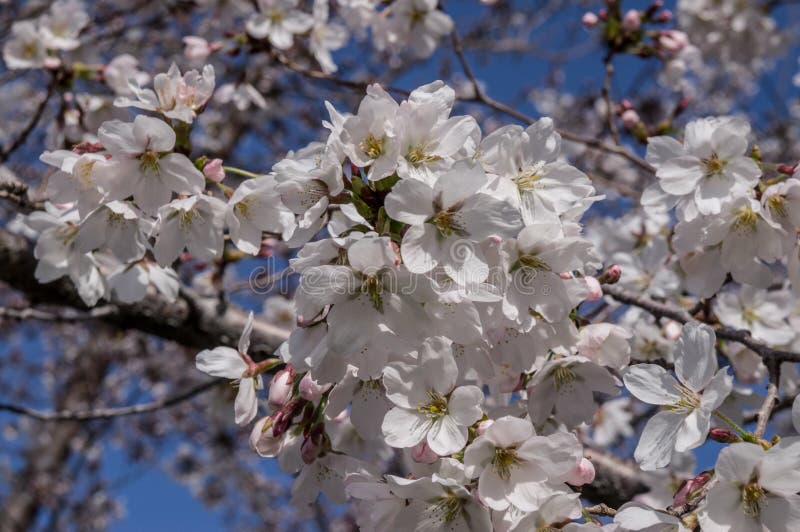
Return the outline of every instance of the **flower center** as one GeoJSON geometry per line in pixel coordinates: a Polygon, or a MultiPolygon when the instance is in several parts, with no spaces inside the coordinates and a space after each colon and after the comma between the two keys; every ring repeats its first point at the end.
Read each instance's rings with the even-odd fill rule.
{"type": "Polygon", "coordinates": [[[279,11],[272,11],[270,14],[270,20],[272,24],[280,24],[283,20],[283,13],[279,11]]]}
{"type": "Polygon", "coordinates": [[[710,158],[706,159],[702,161],[705,167],[706,173],[706,177],[716,176],[721,174],[726,164],[726,162],[720,159],[716,153],[713,153],[710,158]]]}
{"type": "Polygon", "coordinates": [[[675,386],[681,397],[677,402],[670,405],[664,405],[664,409],[678,413],[687,414],[700,407],[701,401],[700,396],[695,392],[680,383],[675,386]]]}
{"type": "Polygon", "coordinates": [[[460,221],[457,210],[450,209],[448,210],[443,210],[434,215],[428,222],[431,223],[438,229],[440,236],[445,237],[449,237],[455,234],[459,236],[467,236],[467,233],[460,221]]]}
{"type": "Polygon", "coordinates": [[[447,494],[434,500],[434,505],[431,511],[435,516],[440,517],[444,522],[449,523],[455,520],[462,512],[465,503],[464,499],[461,498],[447,489],[447,494]]]}
{"type": "Polygon", "coordinates": [[[416,166],[441,160],[441,157],[433,154],[427,153],[423,144],[419,144],[411,148],[410,148],[406,155],[406,159],[413,165],[416,166]]]}
{"type": "Polygon", "coordinates": [[[361,293],[367,295],[374,308],[379,312],[383,312],[383,306],[382,297],[383,287],[381,279],[376,275],[368,275],[363,278],[361,286],[361,293]]]}
{"type": "Polygon", "coordinates": [[[785,218],[787,215],[785,200],[783,196],[775,194],[768,198],[767,205],[770,211],[780,218],[785,218]]]}
{"type": "Polygon", "coordinates": [[[536,256],[532,255],[521,255],[518,260],[520,266],[528,269],[532,269],[538,271],[552,271],[548,264],[541,259],[536,256]]]}
{"type": "Polygon", "coordinates": [[[140,170],[144,173],[153,173],[158,174],[159,170],[159,155],[156,151],[148,150],[142,154],[139,158],[140,164],[140,170]]]}
{"type": "Polygon", "coordinates": [[[385,136],[378,139],[371,133],[366,136],[364,140],[359,143],[359,148],[371,159],[378,159],[384,152],[385,136]]]}
{"type": "Polygon", "coordinates": [[[741,486],[741,501],[745,513],[756,519],[759,518],[762,504],[766,504],[766,493],[764,489],[759,486],[757,482],[752,481],[741,486]]]}
{"type": "Polygon", "coordinates": [[[755,231],[758,219],[758,214],[749,206],[745,206],[738,210],[733,226],[736,231],[741,232],[753,233],[755,231]]]}
{"type": "Polygon", "coordinates": [[[418,407],[417,411],[426,415],[427,417],[435,420],[442,417],[447,414],[447,399],[437,391],[433,390],[429,390],[427,393],[428,398],[428,402],[418,407]]]}
{"type": "Polygon", "coordinates": [[[518,190],[522,193],[534,190],[538,181],[543,177],[542,171],[544,166],[543,162],[536,163],[538,164],[521,169],[519,173],[512,180],[517,186],[518,190]]]}
{"type": "Polygon", "coordinates": [[[239,202],[235,205],[234,209],[239,216],[244,219],[250,220],[250,211],[251,207],[249,198],[245,198],[239,202]]]}
{"type": "Polygon", "coordinates": [[[555,368],[553,374],[556,390],[558,392],[563,388],[571,386],[573,382],[579,379],[579,378],[571,368],[570,366],[564,365],[560,365],[555,368]]]}
{"type": "Polygon", "coordinates": [[[495,471],[501,479],[506,480],[510,478],[512,470],[515,466],[521,462],[516,453],[516,448],[512,447],[510,448],[495,448],[495,454],[491,462],[495,471]]]}
{"type": "Polygon", "coordinates": [[[196,210],[193,209],[189,210],[182,210],[178,212],[179,220],[179,225],[181,229],[185,231],[189,229],[196,219],[200,218],[200,214],[196,210]]]}

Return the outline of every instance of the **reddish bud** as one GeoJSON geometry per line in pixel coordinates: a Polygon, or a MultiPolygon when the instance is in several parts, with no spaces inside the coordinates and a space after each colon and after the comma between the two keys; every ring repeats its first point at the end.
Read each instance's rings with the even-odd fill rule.
{"type": "Polygon", "coordinates": [[[582,24],[587,28],[593,28],[598,24],[599,20],[598,16],[594,13],[590,12],[586,12],[582,17],[582,24]]]}
{"type": "Polygon", "coordinates": [[[793,174],[797,165],[781,164],[776,168],[779,173],[786,174],[790,175],[793,174]]]}
{"type": "Polygon", "coordinates": [[[673,509],[684,505],[699,495],[705,485],[711,480],[712,476],[710,472],[707,471],[700,474],[696,477],[685,481],[674,495],[673,504],[672,503],[673,509]]]}
{"type": "Polygon", "coordinates": [[[709,439],[721,443],[737,443],[743,440],[736,434],[727,428],[715,427],[710,429],[709,434],[709,439]]]}
{"type": "Polygon", "coordinates": [[[614,284],[619,281],[622,271],[620,265],[615,264],[606,269],[597,280],[602,284],[614,284]]]}

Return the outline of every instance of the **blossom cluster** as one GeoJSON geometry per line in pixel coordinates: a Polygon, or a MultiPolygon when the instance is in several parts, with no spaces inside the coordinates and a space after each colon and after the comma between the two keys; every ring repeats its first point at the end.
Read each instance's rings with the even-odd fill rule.
{"type": "MultiPolygon", "coordinates": [[[[293,250],[289,268],[299,279],[293,301],[270,299],[264,313],[292,331],[273,358],[260,359],[249,351],[255,320],[251,313],[237,346],[204,349],[195,359],[198,371],[235,382],[234,423],[250,427],[250,446],[260,456],[277,458],[282,470],[296,475],[291,494],[296,507],[309,510],[321,493],[333,503],[352,502],[357,523],[363,530],[691,530],[790,530],[800,527],[799,479],[800,449],[797,438],[768,441],[741,428],[738,415],[750,391],[734,385],[758,382],[768,373],[760,355],[747,347],[719,342],[713,327],[689,317],[682,323],[632,308],[595,321],[577,309],[616,310],[601,285],[611,283],[660,300],[698,299],[706,322],[742,331],[764,345],[797,349],[800,317],[792,296],[800,291],[800,170],[762,162],[746,121],[732,117],[703,118],[686,124],[682,137],[644,135],[655,181],[640,198],[645,211],[583,228],[590,208],[604,199],[587,175],[567,160],[554,121],[545,116],[525,127],[509,125],[485,133],[473,117],[453,114],[457,93],[440,80],[421,86],[399,101],[378,84],[369,85],[355,112],[342,112],[326,101],[325,137],[285,156],[263,175],[223,166],[222,160],[192,156],[191,130],[214,100],[265,107],[265,99],[250,85],[228,83],[219,91],[213,66],[182,72],[176,65],[150,79],[131,56],[121,56],[96,71],[115,94],[115,106],[139,113],[133,119],[102,121],[95,136],[67,150],[46,151],[40,160],[54,168],[45,187],[49,203],[25,218],[26,229],[37,236],[35,278],[44,283],[68,276],[88,307],[103,299],[128,305],[156,292],[174,301],[181,286],[176,268],[183,264],[208,265],[265,255],[265,238],[279,238],[293,250]],[[595,479],[591,453],[635,435],[634,411],[641,413],[642,431],[632,455],[653,491],[620,507],[606,526],[592,519],[581,501],[581,490],[595,479]],[[709,439],[726,444],[712,473],[687,474],[686,457],[709,439]],[[677,490],[663,491],[666,477],[686,480],[677,490]],[[227,172],[247,176],[234,184],[227,172]],[[720,368],[718,350],[731,362],[720,368]]],[[[330,53],[369,29],[377,49],[428,57],[454,24],[433,0],[338,0],[332,19],[329,2],[286,0],[259,0],[245,21],[246,35],[233,38],[280,55],[302,39],[325,74],[337,70],[330,53]]],[[[60,68],[57,52],[73,50],[88,19],[80,1],[60,0],[36,20],[15,23],[3,55],[9,68],[60,68]]],[[[620,23],[620,50],[642,46],[642,23],[666,23],[658,1],[651,10],[602,15],[607,26],[620,23]]],[[[653,31],[646,49],[674,61],[687,44],[682,33],[653,31]]],[[[190,36],[186,52],[202,60],[218,46],[190,36]]],[[[782,379],[797,377],[793,364],[782,364],[782,379]]]]}

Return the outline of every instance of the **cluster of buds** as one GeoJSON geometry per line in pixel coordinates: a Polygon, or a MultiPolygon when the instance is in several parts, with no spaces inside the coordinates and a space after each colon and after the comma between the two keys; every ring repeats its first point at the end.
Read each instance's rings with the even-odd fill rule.
{"type": "Polygon", "coordinates": [[[657,56],[665,59],[681,51],[688,43],[688,39],[684,33],[676,30],[648,29],[646,25],[661,25],[673,21],[672,11],[663,8],[663,0],[655,0],[645,10],[629,9],[624,11],[621,0],[606,0],[606,8],[596,13],[587,11],[582,18],[583,25],[587,28],[601,27],[603,31],[603,38],[610,53],[630,53],[643,57],[657,56]]]}

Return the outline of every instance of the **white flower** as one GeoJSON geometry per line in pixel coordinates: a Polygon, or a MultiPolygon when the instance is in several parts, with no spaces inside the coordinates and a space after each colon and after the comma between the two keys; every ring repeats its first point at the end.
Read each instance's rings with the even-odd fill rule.
{"type": "Polygon", "coordinates": [[[155,76],[153,83],[154,89],[142,89],[137,79],[131,79],[130,90],[138,99],[134,100],[123,96],[116,99],[114,103],[119,107],[132,107],[161,113],[166,117],[189,123],[193,122],[198,112],[208,101],[211,97],[215,86],[215,75],[213,66],[207,64],[203,69],[202,74],[195,70],[190,70],[181,76],[180,69],[173,63],[167,73],[161,73],[155,76]]]}
{"type": "Polygon", "coordinates": [[[519,320],[530,314],[528,309],[532,309],[551,322],[563,320],[577,303],[571,296],[566,281],[560,277],[560,273],[593,269],[597,262],[590,242],[574,233],[575,225],[563,225],[557,221],[536,223],[523,228],[516,240],[510,239],[503,242],[501,249],[502,270],[507,272],[503,311],[509,319],[519,320]]]}
{"type": "Polygon", "coordinates": [[[112,201],[100,207],[88,215],[81,224],[77,234],[75,243],[79,250],[86,252],[92,251],[101,247],[106,247],[111,250],[115,257],[124,262],[128,262],[139,259],[143,256],[147,248],[147,240],[153,227],[153,223],[150,219],[144,218],[142,213],[128,202],[112,201]]]}
{"type": "Polygon", "coordinates": [[[314,0],[313,13],[314,24],[311,31],[309,47],[316,60],[318,61],[323,72],[329,73],[336,72],[337,67],[332,58],[330,52],[341,48],[347,43],[349,35],[347,29],[343,26],[339,24],[329,22],[329,0],[314,0]]]}
{"type": "Polygon", "coordinates": [[[557,432],[548,436],[537,436],[529,421],[510,416],[504,416],[494,421],[484,434],[476,438],[467,448],[464,454],[465,473],[471,478],[479,477],[478,492],[482,501],[493,510],[505,510],[511,505],[525,511],[536,511],[552,493],[552,487],[547,485],[548,480],[557,482],[577,465],[582,457],[582,448],[573,434],[557,432]]]}
{"type": "Polygon", "coordinates": [[[489,510],[480,503],[466,487],[471,481],[465,474],[463,464],[452,458],[443,458],[438,463],[438,469],[431,476],[412,480],[391,476],[393,483],[403,488],[395,491],[421,504],[410,506],[407,511],[417,517],[415,530],[432,532],[455,530],[465,532],[480,532],[491,530],[491,522],[489,510]]]}
{"type": "Polygon", "coordinates": [[[295,34],[301,34],[306,32],[312,27],[314,20],[312,16],[297,9],[298,0],[258,0],[257,3],[259,12],[252,15],[247,21],[246,26],[248,34],[257,39],[268,38],[271,45],[279,49],[286,50],[292,46],[295,34]]]}
{"type": "Polygon", "coordinates": [[[673,450],[684,452],[701,445],[705,440],[710,427],[710,417],[732,390],[732,379],[727,373],[727,367],[717,371],[714,330],[707,326],[692,322],[685,325],[675,348],[674,356],[677,381],[660,366],[649,364],[641,364],[630,367],[624,376],[625,387],[636,397],[649,404],[663,405],[664,409],[649,420],[641,436],[634,455],[643,470],[651,470],[663,467],[669,464],[673,450]]]}
{"type": "Polygon", "coordinates": [[[770,291],[757,289],[750,286],[742,286],[738,291],[731,290],[719,293],[715,299],[712,306],[714,312],[722,324],[733,328],[746,330],[750,332],[754,338],[778,346],[787,345],[795,336],[795,332],[787,321],[792,309],[792,294],[785,290],[770,291]]]}
{"type": "Polygon", "coordinates": [[[581,514],[580,494],[576,493],[558,493],[543,501],[538,509],[525,515],[510,528],[511,531],[522,532],[536,530],[548,530],[565,521],[579,518],[581,514]]]}
{"type": "Polygon", "coordinates": [[[771,532],[800,530],[800,498],[797,494],[800,489],[800,453],[795,442],[784,441],[766,451],[758,444],[736,443],[720,451],[715,468],[715,483],[710,489],[698,514],[700,524],[703,530],[711,530],[723,532],[771,532]]]}
{"type": "Polygon", "coordinates": [[[163,266],[169,266],[179,255],[185,246],[194,258],[200,260],[211,260],[221,254],[223,247],[223,221],[225,205],[221,200],[208,195],[197,195],[175,200],[160,209],[154,253],[157,261],[163,266]]]}
{"type": "Polygon", "coordinates": [[[600,365],[620,369],[626,367],[630,361],[630,345],[628,341],[634,336],[624,328],[617,325],[606,323],[599,323],[583,326],[579,332],[579,339],[576,346],[578,354],[587,358],[600,365]]]}
{"type": "Polygon", "coordinates": [[[257,254],[261,248],[262,236],[263,231],[280,234],[295,220],[292,214],[281,204],[280,195],[275,188],[275,179],[271,176],[263,176],[258,178],[250,179],[243,181],[230,198],[225,211],[225,220],[230,232],[231,241],[242,251],[253,255],[257,254]]]}
{"type": "Polygon", "coordinates": [[[397,113],[395,131],[399,148],[397,173],[399,177],[417,179],[430,184],[434,183],[438,174],[449,169],[457,158],[469,158],[475,154],[480,136],[480,129],[474,118],[467,116],[459,116],[449,117],[455,98],[455,92],[439,80],[413,90],[407,101],[401,103],[397,113]]]}
{"type": "Polygon", "coordinates": [[[591,422],[597,407],[593,397],[594,392],[610,395],[619,395],[616,379],[604,368],[582,357],[576,356],[569,356],[552,360],[535,373],[528,385],[528,409],[533,423],[537,426],[542,425],[552,413],[557,420],[572,428],[584,423],[591,422]]]}
{"type": "Polygon", "coordinates": [[[84,2],[77,0],[58,0],[50,6],[50,10],[39,18],[39,23],[44,45],[50,49],[72,51],[80,46],[79,34],[89,23],[91,19],[85,10],[84,2]]]}
{"type": "Polygon", "coordinates": [[[269,296],[264,302],[263,307],[263,314],[266,321],[274,324],[285,330],[290,330],[296,328],[296,316],[294,306],[290,300],[280,295],[269,296]]]}
{"type": "Polygon", "coordinates": [[[723,204],[721,211],[718,215],[697,217],[690,221],[678,223],[672,245],[681,256],[680,263],[687,276],[686,283],[688,289],[703,297],[708,297],[719,291],[728,271],[737,282],[766,288],[771,283],[772,275],[770,269],[764,262],[771,263],[783,256],[780,226],[763,216],[760,203],[754,199],[746,197],[737,197],[723,204]]]}
{"type": "Polygon", "coordinates": [[[91,253],[82,252],[74,242],[78,231],[78,213],[74,210],[59,210],[48,202],[45,206],[46,210],[34,212],[27,217],[26,224],[39,233],[33,256],[38,260],[34,274],[39,283],[47,283],[67,275],[75,285],[81,298],[87,305],[92,306],[105,294],[106,289],[103,278],[91,253]]]}
{"type": "Polygon", "coordinates": [[[499,176],[493,186],[499,194],[506,197],[521,209],[526,224],[548,221],[546,210],[560,216],[569,213],[572,217],[579,216],[592,203],[584,201],[596,192],[589,178],[581,171],[559,159],[562,138],[556,131],[552,119],[543,117],[524,131],[519,126],[507,126],[497,130],[485,138],[481,145],[481,157],[488,171],[499,176]]]}
{"type": "Polygon", "coordinates": [[[214,96],[214,100],[219,103],[227,103],[232,102],[235,107],[240,111],[245,111],[250,108],[251,104],[261,109],[267,108],[267,102],[261,94],[252,84],[244,82],[239,83],[228,83],[224,84],[218,88],[214,96]]]}
{"type": "Polygon", "coordinates": [[[387,397],[396,405],[385,416],[382,429],[386,443],[394,447],[412,447],[424,439],[437,455],[449,455],[461,450],[467,442],[467,428],[479,419],[483,414],[480,406],[483,400],[483,393],[478,387],[470,385],[455,387],[458,370],[452,355],[449,339],[434,337],[425,341],[419,350],[417,365],[402,363],[390,364],[384,371],[384,382],[387,397]]]}
{"type": "Polygon", "coordinates": [[[622,530],[629,531],[658,532],[689,532],[689,529],[683,525],[681,519],[666,512],[656,510],[637,502],[629,502],[620,507],[614,518],[614,523],[620,526],[622,530]]]}
{"type": "Polygon", "coordinates": [[[41,32],[33,21],[24,20],[15,22],[11,25],[11,37],[3,47],[3,59],[7,68],[12,69],[38,68],[43,66],[47,55],[41,32]]]}
{"type": "Polygon", "coordinates": [[[46,188],[49,199],[54,202],[63,204],[75,202],[80,215],[85,216],[103,202],[109,199],[121,199],[124,195],[128,195],[127,188],[114,173],[114,163],[108,161],[101,153],[88,153],[80,155],[68,150],[57,150],[52,152],[46,151],[40,157],[41,161],[59,169],[49,176],[46,188]]]}
{"type": "Polygon", "coordinates": [[[414,55],[420,58],[425,58],[431,55],[435,49],[439,38],[451,32],[454,25],[453,20],[445,13],[437,9],[438,0],[396,0],[391,6],[390,16],[381,19],[384,23],[374,30],[376,41],[376,46],[380,49],[398,50],[408,46],[414,55]]]}
{"type": "Polygon", "coordinates": [[[367,87],[366,94],[359,106],[357,114],[347,117],[341,125],[341,139],[344,151],[354,164],[363,168],[369,167],[367,174],[368,180],[378,180],[390,175],[397,168],[398,146],[394,127],[395,117],[399,107],[395,100],[376,83],[367,87]]]}
{"type": "Polygon", "coordinates": [[[261,376],[252,374],[252,362],[247,354],[250,344],[250,338],[253,326],[253,313],[250,312],[238,344],[238,351],[229,347],[222,346],[200,352],[196,358],[196,365],[197,369],[214,377],[231,379],[238,383],[238,391],[234,405],[235,417],[235,422],[240,425],[249,423],[256,416],[258,409],[258,403],[257,390],[263,387],[261,376]]]}
{"type": "Polygon", "coordinates": [[[405,266],[414,273],[426,273],[440,265],[448,275],[461,285],[471,285],[482,282],[488,275],[488,266],[480,248],[476,245],[491,236],[502,237],[514,236],[521,226],[520,213],[511,205],[479,191],[488,181],[480,165],[460,160],[450,171],[440,176],[432,186],[418,180],[404,179],[397,183],[385,200],[386,210],[390,217],[411,225],[402,238],[401,252],[405,266]]]}
{"type": "Polygon", "coordinates": [[[748,123],[732,118],[707,118],[690,122],[686,127],[683,145],[671,137],[655,137],[648,139],[648,161],[655,166],[659,185],[666,193],[680,198],[687,197],[686,201],[695,203],[684,209],[685,219],[692,219],[695,212],[704,215],[719,214],[723,201],[736,189],[745,190],[754,187],[761,173],[758,165],[746,155],[748,145],[747,136],[750,130],[748,123]]]}
{"type": "Polygon", "coordinates": [[[133,79],[136,86],[144,85],[150,81],[150,75],[138,69],[139,61],[133,56],[129,54],[122,54],[113,58],[102,70],[104,82],[119,96],[129,96],[133,95],[129,80],[133,79]]]}
{"type": "Polygon", "coordinates": [[[180,282],[176,272],[170,268],[163,268],[154,262],[142,260],[134,263],[121,265],[109,275],[108,280],[109,288],[120,302],[128,304],[140,301],[147,295],[147,289],[151,285],[170,302],[175,300],[179,292],[180,282]]]}
{"type": "Polygon", "coordinates": [[[175,146],[176,136],[172,128],[162,120],[141,115],[135,118],[134,123],[127,123],[116,120],[103,123],[98,133],[98,137],[108,151],[112,154],[115,165],[109,168],[103,167],[104,172],[114,173],[120,182],[120,186],[126,188],[125,192],[113,191],[115,197],[125,197],[131,192],[138,207],[148,214],[153,214],[161,207],[170,201],[173,191],[182,194],[196,194],[203,190],[205,179],[202,174],[184,154],[170,153],[175,146]]]}

